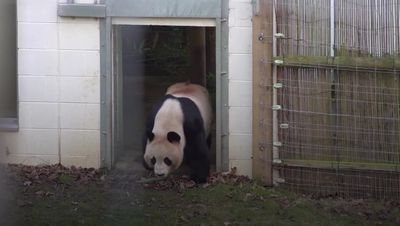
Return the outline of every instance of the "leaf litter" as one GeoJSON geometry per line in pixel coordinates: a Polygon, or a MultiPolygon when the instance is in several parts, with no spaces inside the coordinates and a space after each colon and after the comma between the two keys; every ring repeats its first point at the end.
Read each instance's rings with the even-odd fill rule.
{"type": "Polygon", "coordinates": [[[48,183],[51,184],[60,184],[71,185],[75,183],[84,184],[88,184],[94,182],[99,182],[101,178],[99,177],[101,176],[99,171],[93,168],[72,167],[66,167],[60,164],[49,165],[35,166],[30,166],[19,164],[9,164],[9,168],[11,172],[16,174],[17,178],[15,179],[22,181],[24,186],[28,186],[48,183]]]}
{"type": "Polygon", "coordinates": [[[152,177],[148,178],[142,178],[137,182],[142,184],[143,187],[147,189],[158,190],[162,191],[163,190],[175,190],[181,192],[186,189],[189,189],[199,187],[206,188],[218,184],[222,184],[239,185],[243,183],[247,183],[251,181],[247,176],[238,175],[236,166],[228,172],[212,172],[208,178],[206,183],[197,185],[188,175],[171,175],[165,178],[157,178],[152,177]]]}
{"type": "Polygon", "coordinates": [[[32,207],[36,199],[45,199],[57,196],[62,197],[68,194],[68,189],[74,185],[101,184],[101,178],[100,180],[101,173],[93,168],[69,167],[62,166],[61,164],[47,165],[35,166],[31,166],[19,164],[9,164],[7,168],[8,176],[13,179],[22,188],[21,190],[24,195],[19,197],[16,201],[18,207],[32,207]]]}

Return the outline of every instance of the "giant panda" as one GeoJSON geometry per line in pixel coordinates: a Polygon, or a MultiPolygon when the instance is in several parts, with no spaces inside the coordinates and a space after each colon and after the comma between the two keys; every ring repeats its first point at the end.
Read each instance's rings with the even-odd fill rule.
{"type": "Polygon", "coordinates": [[[209,153],[211,140],[210,131],[212,115],[208,92],[204,87],[186,82],[173,84],[168,88],[164,97],[154,106],[147,119],[146,126],[146,133],[144,141],[144,167],[150,170],[154,170],[155,175],[165,177],[180,167],[183,162],[190,168],[191,179],[197,183],[202,183],[206,182],[209,172],[210,165],[208,155],[209,153]]]}

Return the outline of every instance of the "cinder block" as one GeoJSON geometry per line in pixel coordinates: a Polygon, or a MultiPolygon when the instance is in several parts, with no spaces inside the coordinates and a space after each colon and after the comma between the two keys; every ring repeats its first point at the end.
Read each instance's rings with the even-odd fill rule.
{"type": "Polygon", "coordinates": [[[59,88],[58,83],[58,78],[54,76],[18,76],[19,101],[30,101],[53,102],[57,102],[59,98],[58,97],[59,88]]]}
{"type": "Polygon", "coordinates": [[[229,139],[229,157],[230,159],[241,160],[250,160],[252,156],[252,135],[250,134],[230,134],[229,139]]]}
{"type": "Polygon", "coordinates": [[[95,168],[99,168],[101,167],[100,154],[99,152],[98,156],[93,155],[87,158],[86,161],[86,167],[90,168],[91,167],[95,168]]]}
{"type": "Polygon", "coordinates": [[[10,154],[1,159],[0,158],[0,163],[18,164],[31,165],[45,165],[58,164],[59,162],[59,156],[57,155],[32,155],[28,154],[28,155],[23,154],[13,155],[15,154],[10,154]]]}
{"type": "Polygon", "coordinates": [[[252,82],[248,81],[240,81],[230,80],[229,83],[229,106],[250,107],[252,106],[252,82]]]}
{"type": "Polygon", "coordinates": [[[73,166],[91,168],[91,167],[95,168],[99,168],[100,166],[100,162],[98,158],[96,159],[88,158],[88,156],[65,156],[61,158],[61,164],[68,167],[73,166]]]}
{"type": "Polygon", "coordinates": [[[247,176],[251,178],[252,176],[252,160],[230,160],[229,164],[230,166],[230,168],[236,167],[237,168],[237,172],[239,175],[243,175],[247,176]]]}
{"type": "Polygon", "coordinates": [[[252,52],[252,28],[250,27],[231,27],[229,30],[229,53],[246,54],[251,54],[252,52]]]}
{"type": "Polygon", "coordinates": [[[61,161],[66,164],[71,165],[87,167],[99,167],[100,149],[100,131],[76,130],[66,130],[62,129],[61,132],[61,161]]]}
{"type": "Polygon", "coordinates": [[[73,23],[60,23],[59,28],[60,32],[59,33],[60,49],[67,50],[99,50],[100,48],[99,43],[100,41],[99,24],[95,24],[73,23]]]}
{"type": "Polygon", "coordinates": [[[249,134],[253,133],[252,132],[252,111],[251,107],[230,107],[229,110],[229,129],[230,133],[249,134]]]}
{"type": "Polygon", "coordinates": [[[61,50],[60,53],[60,75],[67,76],[100,76],[100,55],[99,51],[83,51],[65,50],[61,50]]]}
{"type": "Polygon", "coordinates": [[[7,147],[9,155],[23,155],[27,156],[40,155],[58,155],[59,144],[58,141],[58,129],[25,129],[21,128],[17,133],[3,133],[3,146],[7,147]]]}
{"type": "Polygon", "coordinates": [[[252,81],[252,55],[250,54],[229,54],[229,77],[232,81],[233,80],[252,81]]]}
{"type": "Polygon", "coordinates": [[[57,20],[57,1],[55,0],[40,0],[40,2],[36,1],[28,0],[18,0],[17,3],[17,17],[19,22],[56,22],[57,20]]]}
{"type": "Polygon", "coordinates": [[[75,130],[61,129],[61,156],[76,156],[97,155],[100,153],[100,131],[96,130],[75,130]]]}
{"type": "Polygon", "coordinates": [[[231,1],[229,5],[230,14],[229,15],[230,19],[229,22],[229,27],[252,27],[253,6],[252,6],[251,2],[245,2],[231,1]]]}
{"type": "MultiPolygon", "coordinates": [[[[57,23],[32,23],[18,22],[18,48],[37,49],[58,49],[57,38],[57,23]]],[[[85,32],[80,32],[83,33],[85,32]]]]}
{"type": "Polygon", "coordinates": [[[58,50],[46,50],[34,49],[36,50],[28,49],[19,49],[18,52],[18,73],[21,75],[43,75],[56,76],[58,73],[58,50]]]}
{"type": "Polygon", "coordinates": [[[231,4],[229,5],[228,18],[228,26],[230,27],[234,27],[235,25],[235,8],[231,8],[231,4]]]}
{"type": "Polygon", "coordinates": [[[63,102],[86,103],[100,103],[100,77],[61,77],[60,82],[60,101],[63,102]]]}
{"type": "Polygon", "coordinates": [[[100,104],[91,104],[69,103],[60,103],[60,120],[61,128],[66,129],[74,129],[95,130],[99,130],[100,126],[100,104]]]}
{"type": "Polygon", "coordinates": [[[47,129],[58,128],[58,105],[55,103],[51,103],[29,102],[20,102],[19,107],[19,122],[20,128],[35,129],[47,129]]]}

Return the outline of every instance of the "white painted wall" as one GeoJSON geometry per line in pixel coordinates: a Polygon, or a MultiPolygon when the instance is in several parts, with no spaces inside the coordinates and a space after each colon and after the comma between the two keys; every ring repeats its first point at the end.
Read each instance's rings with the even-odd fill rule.
{"type": "Polygon", "coordinates": [[[237,167],[238,173],[252,177],[252,86],[252,7],[251,0],[230,0],[229,3],[229,131],[229,159],[230,167],[237,167]]]}
{"type": "MultiPolygon", "coordinates": [[[[39,164],[52,164],[60,162],[65,165],[73,165],[87,167],[99,167],[100,161],[100,86],[99,21],[95,19],[79,19],[61,18],[57,16],[57,2],[66,2],[66,0],[17,0],[18,13],[18,69],[19,123],[20,128],[18,132],[3,133],[2,137],[4,149],[0,154],[1,161],[10,163],[39,164]]],[[[93,3],[94,1],[82,0],[75,3],[93,3]]]]}

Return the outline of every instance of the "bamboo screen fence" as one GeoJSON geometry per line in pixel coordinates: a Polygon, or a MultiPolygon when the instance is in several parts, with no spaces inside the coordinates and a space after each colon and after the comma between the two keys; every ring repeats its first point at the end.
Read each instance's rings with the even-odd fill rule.
{"type": "Polygon", "coordinates": [[[273,25],[274,29],[273,90],[273,144],[274,150],[273,159],[274,181],[288,188],[321,196],[392,198],[400,199],[400,27],[400,0],[270,0],[274,7],[273,25]]]}

